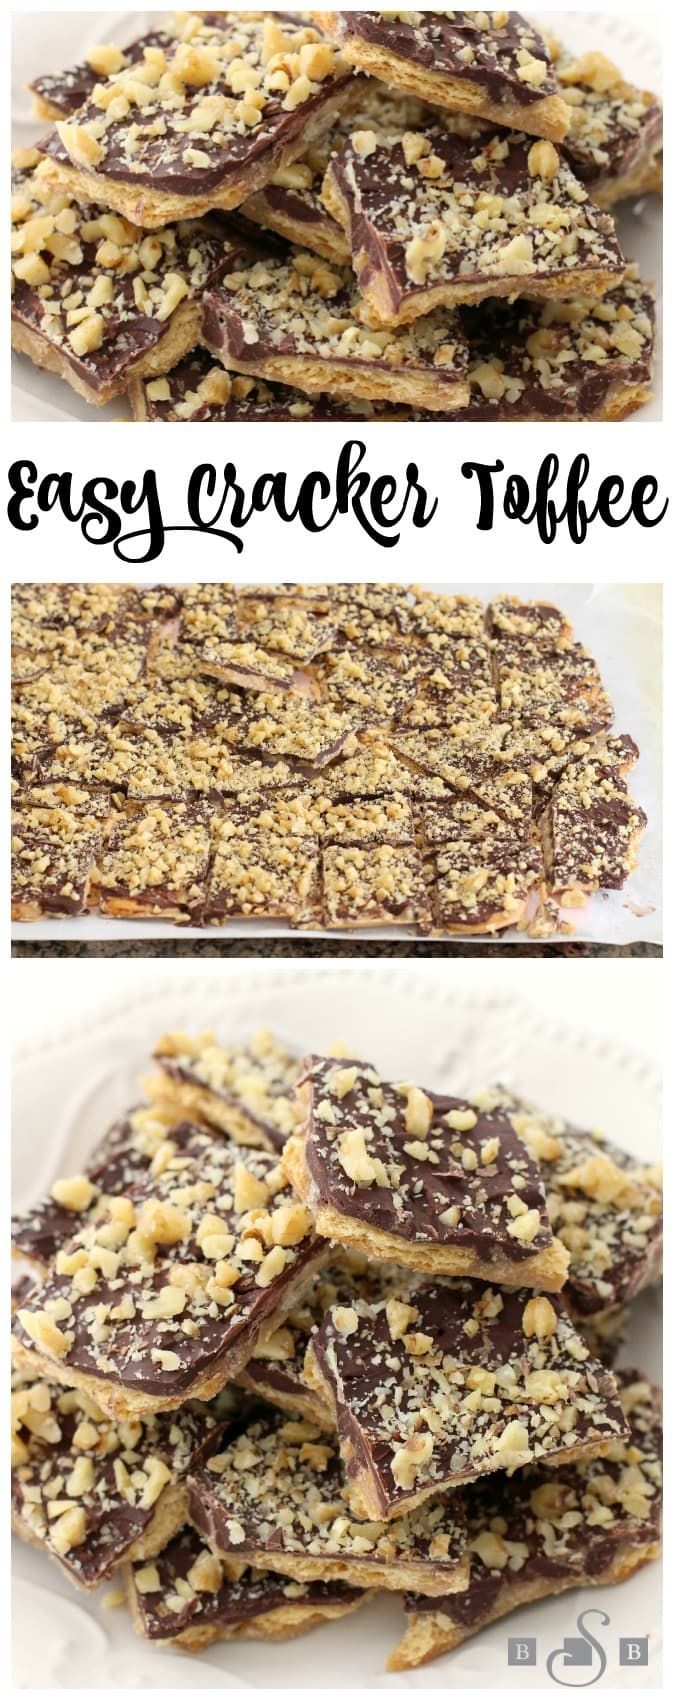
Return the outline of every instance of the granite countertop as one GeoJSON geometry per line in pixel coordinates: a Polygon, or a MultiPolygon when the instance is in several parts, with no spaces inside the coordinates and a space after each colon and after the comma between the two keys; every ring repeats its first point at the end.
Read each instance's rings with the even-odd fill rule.
{"type": "Polygon", "coordinates": [[[479,946],[466,941],[423,941],[389,942],[342,940],[310,940],[299,937],[246,942],[240,939],[174,940],[159,939],[82,942],[52,940],[36,943],[13,943],[12,957],[118,957],[243,958],[264,956],[277,959],[361,957],[366,958],[425,958],[477,956],[489,958],[560,957],[662,958],[662,946],[638,942],[620,947],[571,941],[555,944],[535,942],[513,945],[495,944],[479,946]]]}

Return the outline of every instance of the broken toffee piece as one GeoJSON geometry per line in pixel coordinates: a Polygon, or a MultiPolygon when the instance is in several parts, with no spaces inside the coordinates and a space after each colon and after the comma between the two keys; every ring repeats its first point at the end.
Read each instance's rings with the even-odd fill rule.
{"type": "Polygon", "coordinates": [[[513,830],[497,819],[496,831],[489,827],[476,838],[471,830],[458,832],[433,851],[428,864],[434,931],[460,933],[495,933],[524,922],[531,896],[540,888],[544,870],[541,849],[534,837],[513,830]]]}
{"type": "Polygon", "coordinates": [[[624,275],[625,265],[610,216],[597,208],[551,142],[535,142],[518,132],[468,139],[445,128],[397,135],[357,134],[329,164],[323,191],[324,203],[349,234],[355,272],[372,323],[399,327],[439,309],[480,302],[488,297],[568,298],[572,295],[601,296],[624,275]]]}
{"type": "Polygon", "coordinates": [[[52,183],[86,200],[96,200],[149,229],[157,229],[178,218],[237,207],[327,130],[350,91],[350,71],[328,41],[298,18],[258,13],[183,13],[165,25],[168,43],[147,48],[141,65],[131,63],[104,76],[74,118],[57,123],[56,132],[42,143],[52,183]]]}
{"type": "Polygon", "coordinates": [[[17,1374],[12,1390],[12,1524],[16,1533],[57,1560],[77,1587],[94,1589],[125,1561],[149,1559],[184,1525],[187,1505],[185,1474],[217,1449],[228,1425],[227,1410],[220,1414],[217,1400],[212,1405],[186,1404],[179,1412],[115,1421],[105,1415],[88,1394],[17,1374]]]}
{"type": "Polygon", "coordinates": [[[215,222],[189,220],[166,227],[151,236],[101,205],[81,206],[65,192],[47,184],[37,154],[27,154],[27,165],[14,173],[12,200],[12,345],[39,367],[52,371],[88,401],[99,407],[123,393],[132,381],[168,371],[190,351],[199,339],[200,303],[205,287],[217,284],[241,250],[215,222]]]}
{"type": "Polygon", "coordinates": [[[94,90],[103,78],[130,66],[142,64],[147,49],[160,48],[164,49],[171,43],[171,32],[162,26],[139,37],[122,49],[110,42],[91,47],[84,60],[59,72],[39,75],[30,82],[29,88],[34,98],[34,110],[37,117],[53,120],[58,120],[72,116],[90,99],[94,90]]]}
{"type": "Polygon", "coordinates": [[[598,1131],[580,1129],[497,1086],[474,1095],[471,1101],[485,1108],[503,1107],[541,1169],[551,1222],[569,1254],[570,1262],[564,1291],[567,1308],[580,1321],[615,1313],[661,1276],[663,1221],[661,1170],[657,1164],[642,1164],[598,1131]]]}
{"type": "Polygon", "coordinates": [[[153,803],[133,814],[120,816],[113,828],[97,869],[96,880],[98,904],[102,913],[122,917],[160,917],[182,921],[189,919],[191,910],[202,902],[210,854],[210,819],[208,809],[201,800],[178,800],[153,803]]]}
{"type": "Polygon", "coordinates": [[[558,901],[567,906],[581,906],[597,889],[620,889],[637,864],[637,845],[648,821],[645,813],[633,799],[617,766],[591,751],[587,757],[570,763],[557,781],[542,821],[542,834],[548,888],[558,901]]]}
{"type": "Polygon", "coordinates": [[[51,916],[73,916],[85,913],[89,906],[93,875],[105,836],[107,803],[104,815],[94,799],[73,803],[54,794],[43,801],[19,791],[12,810],[12,919],[36,920],[51,916]]]}
{"type": "Polygon", "coordinates": [[[353,11],[312,13],[325,29],[333,33],[345,59],[356,68],[428,103],[560,141],[568,130],[570,114],[559,89],[545,41],[519,12],[436,12],[428,10],[399,13],[353,11]]]}
{"type": "Polygon", "coordinates": [[[403,410],[346,396],[307,395],[289,386],[228,372],[203,349],[197,348],[163,377],[146,381],[137,379],[129,386],[128,399],[135,419],[159,422],[242,422],[246,421],[297,422],[354,422],[372,419],[389,420],[404,417],[403,410]]]}
{"type": "Polygon", "coordinates": [[[247,1427],[190,1478],[188,1516],[217,1555],[276,1570],[302,1581],[343,1580],[357,1586],[376,1587],[397,1591],[406,1586],[405,1576],[417,1576],[420,1588],[432,1595],[464,1588],[468,1572],[465,1558],[463,1508],[449,1496],[391,1524],[371,1520],[365,1525],[352,1517],[343,1492],[343,1472],[336,1437],[312,1424],[273,1414],[247,1427]]]}
{"type": "Polygon", "coordinates": [[[184,1123],[161,1146],[148,1173],[125,1193],[110,1197],[98,1220],[81,1227],[58,1255],[51,1273],[33,1290],[14,1322],[18,1365],[88,1393],[110,1415],[128,1417],[178,1408],[190,1397],[210,1398],[238,1373],[260,1339],[275,1331],[302,1295],[325,1252],[312,1233],[310,1214],[292,1197],[272,1154],[247,1151],[184,1123]]]}
{"type": "Polygon", "coordinates": [[[539,1169],[505,1113],[476,1111],[467,1101],[424,1091],[411,1084],[394,1085],[382,1080],[369,1064],[309,1056],[297,1088],[307,1119],[289,1139],[282,1160],[297,1193],[312,1211],[318,1233],[380,1260],[391,1260],[422,1271],[526,1284],[558,1292],[565,1280],[569,1255],[551,1233],[539,1169]]]}
{"type": "Polygon", "coordinates": [[[160,1038],[152,1054],[162,1072],[146,1084],[149,1095],[177,1120],[193,1117],[230,1136],[239,1144],[279,1151],[299,1120],[300,1112],[293,1093],[299,1070],[299,1059],[268,1031],[261,1028],[246,1046],[222,1046],[210,1032],[194,1037],[171,1031],[160,1038]]]}
{"type": "Polygon", "coordinates": [[[287,258],[270,257],[231,271],[225,287],[209,292],[204,301],[201,342],[231,370],[291,385],[302,391],[423,407],[433,411],[463,407],[468,403],[467,352],[459,321],[445,312],[427,315],[419,324],[399,330],[370,329],[362,320],[361,303],[351,272],[335,269],[306,251],[295,250],[287,258]]]}
{"type": "Polygon", "coordinates": [[[347,1313],[333,1309],[313,1336],[307,1352],[306,1378],[331,1401],[346,1472],[349,1502],[359,1516],[395,1518],[438,1493],[497,1471],[519,1471],[526,1463],[543,1462],[558,1465],[606,1453],[628,1434],[613,1378],[591,1356],[564,1311],[561,1300],[514,1287],[502,1289],[476,1281],[446,1280],[418,1285],[401,1300],[392,1299],[371,1305],[357,1299],[347,1313]]]}
{"type": "Polygon", "coordinates": [[[428,901],[421,860],[414,844],[366,843],[327,845],[322,854],[324,922],[327,927],[337,929],[360,926],[368,927],[401,924],[415,924],[426,930],[429,922],[428,901]]]}
{"type": "Polygon", "coordinates": [[[552,49],[556,73],[564,98],[570,109],[570,125],[562,148],[577,177],[584,183],[596,204],[606,208],[623,199],[661,190],[663,179],[663,112],[657,97],[626,82],[621,73],[602,52],[592,51],[577,57],[554,45],[552,49]]]}
{"type": "Polygon", "coordinates": [[[367,1593],[342,1583],[321,1581],[300,1584],[269,1571],[224,1564],[203,1542],[196,1530],[186,1526],[158,1555],[153,1563],[136,1564],[127,1571],[127,1595],[137,1632],[153,1643],[197,1651],[217,1641],[246,1640],[285,1640],[352,1611],[367,1599],[367,1593]]]}
{"type": "Polygon", "coordinates": [[[629,1431],[604,1457],[550,1470],[535,1467],[519,1470],[509,1479],[480,1483],[464,1495],[469,1525],[470,1580],[465,1592],[442,1601],[413,1596],[405,1600],[409,1628],[388,1662],[389,1670],[409,1670],[459,1646],[468,1637],[522,1605],[569,1589],[621,1582],[661,1553],[662,1449],[660,1394],[637,1370],[619,1370],[616,1377],[629,1431]]]}

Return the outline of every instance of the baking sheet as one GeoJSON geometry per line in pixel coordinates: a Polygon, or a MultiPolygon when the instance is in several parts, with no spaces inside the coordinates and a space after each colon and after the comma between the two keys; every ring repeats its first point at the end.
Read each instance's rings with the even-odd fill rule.
{"type": "MultiPolygon", "coordinates": [[[[649,818],[639,849],[639,866],[622,891],[597,893],[584,908],[567,912],[577,941],[613,945],[662,942],[661,791],[662,756],[661,661],[661,587],[656,585],[555,585],[509,584],[508,589],[525,599],[540,596],[559,604],[571,619],[576,635],[596,658],[615,707],[615,730],[632,734],[642,753],[628,783],[649,818]]],[[[152,920],[131,922],[93,915],[70,919],[12,923],[12,938],[18,941],[67,940],[211,939],[320,938],[396,941],[418,937],[412,930],[394,926],[330,931],[318,929],[300,933],[287,926],[255,922],[230,923],[226,928],[197,928],[152,920]]],[[[487,601],[507,587],[503,585],[464,583],[428,586],[436,591],[476,595],[487,601]]],[[[470,943],[522,943],[524,935],[513,929],[496,935],[472,935],[470,943]]]]}
{"type": "MultiPolygon", "coordinates": [[[[417,1078],[433,1089],[462,1093],[496,1076],[547,1107],[605,1131],[638,1158],[658,1160],[660,1147],[660,1084],[657,1070],[643,1057],[598,1036],[578,1032],[509,996],[449,988],[445,971],[431,963],[423,974],[403,968],[348,965],[344,970],[267,966],[264,973],[236,968],[147,971],[142,988],[102,1006],[95,996],[85,1028],[55,1002],[49,984],[36,994],[31,1041],[16,1049],[14,1076],[14,1198],[23,1207],[60,1173],[76,1171],[106,1122],[136,1096],[136,1083],[156,1035],[172,1025],[195,1031],[214,1026],[224,1042],[244,1040],[259,1025],[271,1026],[294,1049],[323,1048],[337,1036],[369,1055],[386,1076],[417,1078]]],[[[353,1616],[279,1648],[261,1643],[216,1646],[192,1658],[152,1648],[135,1637],[127,1613],[104,1611],[100,1598],[77,1594],[58,1568],[37,1551],[15,1542],[13,1568],[15,1685],[25,1688],[329,1690],[339,1674],[340,1690],[541,1689],[546,1658],[575,1628],[580,1611],[605,1611],[610,1624],[588,1619],[607,1655],[605,1689],[660,1686],[660,1565],[649,1565],[617,1588],[579,1590],[527,1607],[491,1626],[453,1653],[414,1673],[386,1674],[385,1661],[403,1631],[403,1615],[397,1598],[380,1596],[353,1616]],[[649,1636],[649,1672],[618,1667],[618,1636],[649,1636]],[[537,1636],[537,1669],[507,1667],[508,1636],[537,1636]]],[[[652,1288],[633,1307],[630,1337],[620,1361],[661,1379],[660,1293],[652,1288]]]]}
{"type": "MultiPolygon", "coordinates": [[[[25,87],[31,78],[81,60],[93,45],[112,40],[123,44],[152,25],[169,7],[147,12],[117,13],[103,11],[48,13],[25,11],[15,14],[13,32],[12,132],[14,146],[32,146],[45,132],[45,122],[31,117],[31,98],[25,87]]],[[[598,48],[619,65],[626,79],[660,93],[662,74],[661,35],[659,14],[645,12],[635,24],[630,13],[544,11],[536,7],[531,15],[542,28],[565,41],[576,54],[598,48]]],[[[36,370],[25,356],[13,354],[12,416],[16,420],[78,421],[97,422],[131,418],[123,396],[100,409],[91,407],[55,376],[36,370]]],[[[642,274],[657,289],[658,325],[662,324],[661,287],[663,234],[661,198],[650,196],[614,209],[620,243],[626,257],[639,262],[642,274]]],[[[635,423],[662,419],[662,374],[661,335],[657,340],[652,401],[632,417],[635,423]]]]}

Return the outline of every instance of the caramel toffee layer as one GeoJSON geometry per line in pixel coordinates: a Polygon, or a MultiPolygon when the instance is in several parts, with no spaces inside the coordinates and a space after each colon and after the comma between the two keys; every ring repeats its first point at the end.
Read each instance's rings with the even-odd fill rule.
{"type": "Polygon", "coordinates": [[[12,277],[13,284],[12,317],[16,325],[39,337],[89,389],[106,397],[120,393],[137,367],[149,370],[161,344],[172,336],[180,304],[197,303],[206,288],[217,284],[242,248],[229,241],[223,227],[205,221],[185,220],[149,235],[119,215],[97,205],[81,206],[67,193],[48,187],[39,167],[14,173],[12,201],[13,242],[12,277]]]}
{"type": "Polygon", "coordinates": [[[346,54],[354,43],[354,63],[360,63],[359,43],[378,49],[384,55],[391,55],[413,70],[459,79],[487,97],[491,106],[516,104],[524,109],[523,123],[527,107],[559,91],[545,43],[530,23],[517,12],[486,13],[417,11],[398,13],[351,11],[317,15],[335,21],[338,41],[344,43],[346,54]]]}
{"type": "Polygon", "coordinates": [[[56,1366],[61,1379],[94,1378],[102,1399],[108,1391],[123,1409],[125,1393],[143,1395],[160,1405],[180,1404],[200,1379],[210,1378],[220,1385],[229,1378],[228,1361],[235,1349],[245,1362],[261,1328],[275,1312],[290,1285],[308,1278],[318,1253],[308,1212],[293,1200],[273,1156],[263,1152],[245,1152],[186,1123],[174,1129],[156,1154],[150,1171],[124,1193],[108,1198],[103,1216],[80,1229],[57,1256],[52,1272],[33,1291],[14,1324],[19,1343],[56,1366]]]}
{"type": "Polygon", "coordinates": [[[294,1096],[300,1061],[266,1030],[260,1030],[246,1047],[224,1047],[210,1034],[203,1034],[194,1040],[181,1033],[166,1033],[152,1052],[162,1071],[158,1094],[171,1105],[173,1094],[178,1108],[183,1102],[181,1088],[197,1089],[200,1117],[236,1137],[243,1120],[272,1149],[282,1149],[285,1140],[297,1124],[299,1115],[294,1096]]]}
{"type": "Polygon", "coordinates": [[[348,375],[352,394],[371,396],[395,396],[394,377],[399,375],[414,386],[425,385],[419,401],[433,407],[436,395],[441,409],[445,392],[451,405],[460,407],[467,401],[466,382],[467,350],[458,321],[444,313],[430,314],[413,327],[395,331],[373,330],[360,321],[360,302],[351,273],[330,267],[302,250],[293,250],[287,260],[271,257],[230,273],[225,288],[209,292],[204,301],[201,341],[227,365],[283,378],[292,362],[294,383],[324,390],[327,383],[312,370],[329,364],[332,390],[339,393],[341,376],[348,375]]]}
{"type": "Polygon", "coordinates": [[[551,1224],[569,1252],[570,1262],[565,1290],[566,1300],[578,1317],[593,1319],[627,1304],[644,1286],[657,1279],[661,1268],[663,1224],[661,1174],[658,1165],[642,1165],[599,1132],[580,1129],[495,1087],[477,1095],[479,1104],[502,1104],[535,1160],[540,1163],[551,1224]]]}
{"type": "Polygon", "coordinates": [[[355,1504],[372,1514],[391,1516],[433,1491],[541,1460],[562,1464],[567,1453],[581,1448],[592,1456],[628,1432],[613,1379],[589,1353],[556,1298],[510,1289],[495,1289],[480,1281],[451,1281],[420,1284],[402,1303],[393,1299],[373,1306],[357,1300],[348,1313],[331,1311],[310,1343],[315,1373],[333,1402],[341,1449],[355,1504]]]}
{"type": "Polygon", "coordinates": [[[352,1609],[363,1597],[359,1590],[338,1581],[296,1582],[271,1573],[246,1567],[239,1576],[229,1576],[217,1557],[205,1546],[196,1530],[186,1527],[150,1564],[134,1565],[131,1577],[133,1609],[142,1633],[147,1639],[161,1642],[179,1640],[187,1634],[205,1632],[210,1639],[225,1638],[240,1626],[248,1626],[255,1631],[256,1620],[292,1609],[329,1615],[352,1609]]]}
{"type": "Polygon", "coordinates": [[[218,1447],[227,1425],[219,1416],[216,1400],[211,1407],[194,1403],[169,1416],[155,1415],[127,1421],[112,1422],[87,1396],[18,1375],[12,1393],[12,1509],[19,1533],[57,1558],[77,1584],[93,1589],[112,1572],[138,1543],[148,1543],[151,1521],[163,1514],[162,1497],[183,1484],[187,1472],[218,1447]]]}
{"type": "Polygon", "coordinates": [[[335,1438],[311,1423],[285,1419],[279,1413],[249,1427],[190,1477],[188,1516],[218,1554],[252,1556],[256,1563],[284,1571],[316,1566],[327,1576],[343,1573],[352,1581],[362,1572],[385,1587],[399,1588],[401,1566],[428,1566],[435,1589],[441,1585],[444,1571],[461,1586],[463,1575],[458,1575],[464,1554],[463,1506],[449,1497],[392,1524],[362,1523],[351,1517],[343,1492],[343,1470],[335,1438]]]}
{"type": "Polygon", "coordinates": [[[247,197],[251,171],[270,177],[287,147],[300,149],[302,136],[322,117],[329,123],[330,101],[346,96],[351,75],[327,41],[293,15],[186,13],[166,26],[167,43],[145,49],[141,66],[134,63],[104,75],[72,122],[61,122],[43,144],[44,153],[59,166],[74,166],[105,194],[113,195],[118,185],[136,194],[143,217],[154,223],[153,196],[189,197],[213,195],[216,201],[229,188],[228,204],[236,206],[247,197]]]}
{"type": "Polygon", "coordinates": [[[596,273],[601,295],[626,269],[610,217],[595,207],[551,142],[536,142],[516,132],[471,139],[440,129],[400,136],[357,135],[331,161],[327,178],[328,205],[336,192],[341,216],[347,223],[360,288],[380,321],[426,312],[429,291],[445,288],[454,301],[470,301],[496,295],[573,295],[576,276],[583,275],[588,290],[596,273]]]}
{"type": "Polygon", "coordinates": [[[478,1113],[467,1101],[426,1092],[412,1085],[395,1086],[383,1081],[369,1065],[309,1057],[303,1082],[307,1107],[305,1160],[311,1181],[313,1199],[364,1225],[391,1234],[411,1245],[458,1247],[484,1262],[506,1259],[513,1267],[516,1280],[519,1262],[553,1245],[539,1169],[505,1113],[478,1113]]]}
{"type": "Polygon", "coordinates": [[[633,1566],[630,1558],[655,1556],[661,1533],[662,1430],[659,1394],[639,1372],[625,1369],[616,1372],[621,1401],[628,1423],[628,1435],[603,1458],[550,1470],[529,1467],[508,1478],[477,1484],[466,1497],[472,1574],[466,1590],[443,1601],[416,1595],[405,1600],[413,1625],[421,1614],[440,1613],[439,1633],[455,1631],[458,1640],[481,1628],[483,1623],[511,1609],[513,1590],[523,1599],[531,1588],[533,1596],[603,1579],[615,1560],[625,1554],[627,1575],[633,1566]]]}

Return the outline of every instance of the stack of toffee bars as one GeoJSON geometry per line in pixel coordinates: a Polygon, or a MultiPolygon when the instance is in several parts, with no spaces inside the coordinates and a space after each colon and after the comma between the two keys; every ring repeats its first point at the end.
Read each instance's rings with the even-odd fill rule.
{"type": "Polygon", "coordinates": [[[197,1650],[218,1639],[283,1639],[354,1609],[380,1589],[399,1593],[408,1624],[389,1666],[403,1670],[450,1649],[522,1603],[568,1589],[619,1582],[658,1554],[660,1537],[660,1418],[658,1390],[636,1369],[612,1369],[632,1299],[659,1276],[662,1237],[660,1175],[596,1133],[573,1127],[496,1086],[461,1099],[382,1079],[371,1064],[335,1053],[298,1059],[266,1032],[234,1048],[174,1031],[159,1040],[145,1097],[99,1139],[84,1172],[55,1181],[50,1194],[14,1221],[14,1248],[29,1269],[15,1293],[12,1498],[16,1532],[54,1558],[77,1587],[91,1590],[113,1577],[112,1603],[128,1602],[138,1632],[155,1643],[197,1650]]]}
{"type": "Polygon", "coordinates": [[[515,12],[352,12],[183,13],[130,44],[95,47],[84,63],[32,83],[39,114],[57,122],[37,146],[16,156],[13,204],[13,338],[15,347],[97,406],[127,394],[135,418],[162,421],[412,419],[524,420],[621,419],[649,399],[655,303],[649,286],[621,251],[609,207],[661,188],[662,113],[657,97],[634,88],[599,50],[575,58],[515,12]]]}
{"type": "Polygon", "coordinates": [[[537,937],[571,929],[570,915],[599,890],[619,889],[633,868],[646,817],[629,792],[625,776],[639,754],[630,736],[611,732],[613,709],[596,665],[556,606],[500,594],[488,607],[475,598],[386,585],[132,587],[40,584],[13,587],[13,916],[24,921],[89,913],[206,926],[258,921],[328,929],[399,926],[425,934],[490,934],[526,926],[537,937]]]}

